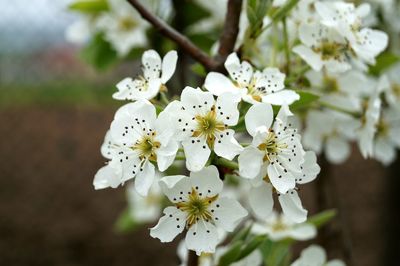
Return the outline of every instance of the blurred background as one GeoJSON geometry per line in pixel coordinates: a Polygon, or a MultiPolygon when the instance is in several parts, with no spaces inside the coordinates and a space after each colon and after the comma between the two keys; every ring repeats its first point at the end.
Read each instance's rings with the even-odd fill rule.
{"type": "MultiPolygon", "coordinates": [[[[77,47],[65,41],[65,30],[77,17],[66,9],[69,0],[37,0],[33,1],[17,0],[12,1],[0,0],[0,198],[0,265],[179,265],[176,253],[176,242],[164,245],[148,235],[148,225],[128,233],[121,233],[116,230],[115,222],[127,205],[124,188],[94,191],[92,184],[93,177],[97,170],[105,162],[98,150],[115,111],[122,104],[111,98],[116,83],[125,77],[134,74],[138,66],[137,62],[124,62],[107,71],[97,71],[82,60],[77,47]]],[[[397,265],[400,252],[399,204],[397,191],[400,183],[400,161],[387,168],[374,161],[364,161],[354,148],[352,158],[343,165],[325,168],[324,174],[332,176],[330,184],[315,182],[308,185],[300,192],[311,214],[315,213],[322,199],[316,189],[335,185],[335,193],[331,195],[326,204],[340,207],[341,216],[336,217],[326,235],[330,238],[326,247],[330,257],[343,257],[341,245],[346,244],[352,252],[355,265],[397,265]],[[342,233],[343,224],[348,231],[342,233]]]]}

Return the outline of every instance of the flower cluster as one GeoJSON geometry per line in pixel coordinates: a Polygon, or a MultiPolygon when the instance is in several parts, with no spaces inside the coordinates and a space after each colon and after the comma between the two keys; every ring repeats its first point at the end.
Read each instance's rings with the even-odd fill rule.
{"type": "MultiPolygon", "coordinates": [[[[159,220],[150,230],[150,235],[162,242],[171,242],[181,233],[186,234],[178,253],[184,265],[189,259],[186,250],[195,251],[204,265],[216,265],[234,250],[239,254],[231,265],[260,265],[266,258],[249,239],[257,242],[260,236],[265,245],[286,240],[308,240],[316,237],[316,227],[307,219],[308,213],[300,198],[300,186],[316,179],[321,169],[317,162],[317,155],[323,154],[330,163],[343,163],[351,154],[351,142],[357,142],[363,157],[373,157],[385,164],[392,162],[400,145],[400,63],[380,69],[373,68],[379,55],[387,48],[389,42],[387,33],[367,27],[365,21],[371,9],[369,4],[356,5],[341,1],[300,0],[293,8],[287,1],[273,1],[271,11],[260,19],[256,32],[252,32],[252,20],[240,25],[242,33],[236,44],[237,50],[229,54],[221,64],[222,70],[203,73],[204,83],[199,87],[184,86],[175,90],[180,94],[170,99],[167,84],[174,74],[178,61],[178,53],[172,49],[162,57],[154,50],[144,51],[141,60],[142,66],[140,75],[126,78],[118,83],[113,99],[130,102],[117,109],[100,151],[108,161],[96,174],[93,182],[95,189],[115,188],[132,179],[129,189],[130,214],[136,221],[153,223],[159,220]],[[274,14],[291,9],[284,19],[277,24],[274,14]],[[237,244],[255,248],[235,250],[237,244]],[[275,35],[281,28],[284,33],[282,40],[275,35]]],[[[319,247],[311,246],[291,265],[343,265],[340,261],[326,262],[325,252],[319,247]]],[[[113,22],[103,22],[108,40],[118,40],[122,55],[131,49],[129,40],[142,40],[141,35],[128,37],[112,36],[118,32],[113,22]]]]}

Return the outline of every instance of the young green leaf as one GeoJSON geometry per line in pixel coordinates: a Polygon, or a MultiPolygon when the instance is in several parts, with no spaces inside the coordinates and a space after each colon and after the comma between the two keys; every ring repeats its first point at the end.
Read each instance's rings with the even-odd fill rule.
{"type": "Polygon", "coordinates": [[[79,0],[72,3],[68,6],[70,10],[76,11],[84,13],[96,13],[109,10],[108,2],[105,0],[79,0]]]}
{"type": "Polygon", "coordinates": [[[370,66],[369,71],[369,73],[373,75],[378,76],[385,70],[396,63],[400,61],[400,56],[394,54],[390,52],[385,52],[381,54],[376,58],[376,64],[372,66],[370,66]]]}
{"type": "Polygon", "coordinates": [[[128,232],[132,231],[138,227],[138,224],[135,222],[130,214],[129,209],[125,209],[120,215],[117,220],[114,226],[115,230],[120,233],[128,232]]]}
{"type": "Polygon", "coordinates": [[[99,33],[100,34],[96,34],[89,44],[81,51],[81,57],[86,61],[95,67],[99,70],[104,70],[116,63],[118,59],[116,51],[111,47],[111,44],[104,40],[103,35],[99,33]]]}
{"type": "Polygon", "coordinates": [[[306,222],[312,224],[318,228],[324,225],[334,218],[335,217],[337,212],[336,211],[336,210],[331,209],[333,210],[326,210],[310,217],[306,222]]]}
{"type": "Polygon", "coordinates": [[[309,91],[301,90],[296,90],[296,92],[300,95],[300,99],[292,104],[291,103],[290,108],[293,112],[293,110],[300,109],[306,107],[312,103],[313,102],[319,99],[319,95],[316,94],[309,91]]]}

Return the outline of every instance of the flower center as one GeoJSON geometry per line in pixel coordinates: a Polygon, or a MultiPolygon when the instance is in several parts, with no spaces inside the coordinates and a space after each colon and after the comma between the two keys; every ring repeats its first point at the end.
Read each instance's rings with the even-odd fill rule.
{"type": "Polygon", "coordinates": [[[400,98],[400,84],[393,84],[392,86],[392,90],[396,97],[399,98],[400,98]]]}
{"type": "Polygon", "coordinates": [[[276,155],[277,155],[277,153],[281,151],[281,149],[287,148],[288,145],[285,143],[279,143],[277,140],[277,135],[272,131],[270,131],[266,137],[263,143],[262,143],[258,145],[258,149],[265,152],[265,154],[263,160],[264,162],[267,161],[271,162],[271,156],[276,155]]]}
{"type": "Polygon", "coordinates": [[[323,81],[324,85],[324,89],[328,92],[337,92],[339,91],[339,87],[336,79],[329,77],[325,77],[323,81]]]}
{"type": "Polygon", "coordinates": [[[187,226],[189,227],[191,226],[201,219],[207,221],[211,220],[213,216],[211,211],[208,208],[212,202],[217,199],[218,195],[210,198],[208,197],[201,197],[193,187],[187,201],[177,203],[177,207],[181,210],[187,213],[187,226]]]}
{"type": "Polygon", "coordinates": [[[277,218],[279,219],[274,223],[271,225],[272,229],[274,232],[283,231],[287,229],[287,226],[282,222],[281,218],[277,218]]]}
{"type": "Polygon", "coordinates": [[[211,149],[214,145],[215,139],[215,134],[222,131],[226,129],[225,124],[220,121],[217,120],[217,116],[216,114],[215,107],[213,107],[206,115],[202,116],[198,115],[194,117],[197,122],[197,127],[195,131],[193,132],[192,136],[195,137],[204,136],[206,139],[207,143],[211,149]]]}
{"type": "Polygon", "coordinates": [[[136,144],[131,148],[139,151],[139,158],[143,160],[144,159],[148,159],[152,161],[157,161],[157,156],[155,152],[161,145],[160,142],[156,141],[154,138],[156,134],[154,132],[150,135],[143,136],[138,142],[137,140],[136,144]]]}
{"type": "Polygon", "coordinates": [[[389,132],[389,125],[382,119],[380,119],[376,126],[377,130],[377,134],[379,134],[381,136],[387,136],[389,132]]]}
{"type": "Polygon", "coordinates": [[[250,82],[247,86],[248,94],[250,94],[255,101],[261,102],[262,99],[261,96],[266,94],[266,87],[262,86],[257,86],[257,81],[259,80],[255,77],[252,77],[251,81],[250,82]]]}
{"type": "Polygon", "coordinates": [[[313,50],[318,53],[321,53],[321,56],[323,60],[335,59],[336,60],[340,59],[342,55],[346,48],[343,44],[341,44],[332,42],[323,41],[319,47],[314,47],[313,50]]]}
{"type": "Polygon", "coordinates": [[[133,18],[129,17],[125,17],[121,19],[120,20],[118,24],[119,29],[123,31],[127,31],[131,30],[137,26],[138,24],[133,18]]]}

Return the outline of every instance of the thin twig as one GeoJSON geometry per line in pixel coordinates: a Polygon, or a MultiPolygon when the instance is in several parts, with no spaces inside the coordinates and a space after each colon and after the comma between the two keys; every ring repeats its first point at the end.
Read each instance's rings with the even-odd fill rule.
{"type": "Polygon", "coordinates": [[[227,12],[223,29],[223,31],[219,40],[220,44],[218,52],[215,58],[212,58],[193,43],[185,36],[180,33],[161,19],[153,14],[137,0],[127,0],[141,15],[146,20],[150,23],[162,34],[176,43],[187,53],[201,64],[208,70],[214,70],[223,71],[223,64],[226,58],[234,49],[239,30],[239,23],[242,6],[242,0],[228,0],[227,12]]]}
{"type": "Polygon", "coordinates": [[[153,14],[137,0],[127,0],[141,15],[145,19],[150,23],[162,34],[172,40],[180,46],[184,50],[205,67],[210,70],[218,68],[219,63],[200,49],[185,36],[180,33],[170,26],[164,21],[153,14]]]}
{"type": "Polygon", "coordinates": [[[198,266],[199,258],[194,251],[189,250],[188,253],[188,266],[198,266]]]}
{"type": "Polygon", "coordinates": [[[239,31],[239,26],[240,16],[242,8],[242,0],[228,0],[227,11],[223,30],[219,40],[218,60],[223,62],[228,55],[233,52],[239,31]]]}

